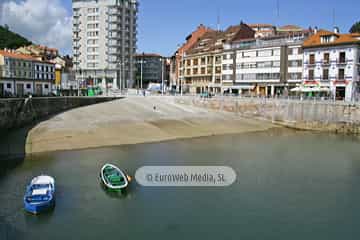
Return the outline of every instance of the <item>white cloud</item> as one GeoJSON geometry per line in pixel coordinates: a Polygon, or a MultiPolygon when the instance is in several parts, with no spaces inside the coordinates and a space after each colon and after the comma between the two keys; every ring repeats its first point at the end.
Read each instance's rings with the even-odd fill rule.
{"type": "Polygon", "coordinates": [[[15,1],[13,0],[2,3],[0,9],[0,23],[9,25],[10,29],[18,33],[23,35],[32,41],[36,43],[45,45],[49,47],[54,47],[60,49],[63,54],[71,54],[72,34],[72,22],[71,15],[61,4],[60,0],[27,0],[15,1]]]}

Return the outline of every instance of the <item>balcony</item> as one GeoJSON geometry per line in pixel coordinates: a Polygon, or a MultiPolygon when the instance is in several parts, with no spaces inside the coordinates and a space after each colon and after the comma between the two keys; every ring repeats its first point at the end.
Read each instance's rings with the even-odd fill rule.
{"type": "Polygon", "coordinates": [[[330,77],[329,76],[325,77],[321,76],[323,77],[320,77],[320,81],[323,82],[330,82],[330,77]]]}
{"type": "Polygon", "coordinates": [[[113,35],[107,36],[107,39],[121,39],[121,35],[119,34],[115,34],[117,35],[113,35]]]}
{"type": "Polygon", "coordinates": [[[80,49],[81,48],[81,44],[74,44],[73,48],[76,49],[80,49]]]}
{"type": "Polygon", "coordinates": [[[82,22],[77,20],[73,22],[73,26],[76,27],[78,27],[82,22]]]}
{"type": "Polygon", "coordinates": [[[112,16],[121,16],[122,14],[122,9],[109,9],[106,13],[107,15],[112,16]]]}
{"type": "Polygon", "coordinates": [[[106,22],[111,24],[116,23],[121,23],[121,18],[110,18],[106,20],[106,22]]]}
{"type": "Polygon", "coordinates": [[[321,62],[322,66],[327,67],[329,67],[331,64],[330,60],[324,60],[321,62]]]}
{"type": "Polygon", "coordinates": [[[122,51],[106,51],[106,53],[107,55],[120,56],[122,55],[122,51]]]}
{"type": "Polygon", "coordinates": [[[337,59],[337,63],[336,61],[337,65],[347,65],[349,61],[345,59],[337,59]]]}
{"type": "Polygon", "coordinates": [[[81,29],[79,28],[73,28],[73,32],[76,33],[82,32],[81,31],[81,29]]]}
{"type": "Polygon", "coordinates": [[[82,16],[79,12],[74,12],[73,17],[75,18],[73,19],[80,18],[82,16]]]}
{"type": "Polygon", "coordinates": [[[310,67],[311,68],[316,66],[316,62],[314,61],[305,61],[304,64],[308,66],[306,67],[310,67]]]}
{"type": "Polygon", "coordinates": [[[106,46],[109,47],[121,47],[122,46],[121,41],[117,42],[112,42],[106,43],[106,46]]]}
{"type": "Polygon", "coordinates": [[[81,39],[82,38],[78,36],[74,36],[73,39],[75,41],[80,41],[81,39]]]}

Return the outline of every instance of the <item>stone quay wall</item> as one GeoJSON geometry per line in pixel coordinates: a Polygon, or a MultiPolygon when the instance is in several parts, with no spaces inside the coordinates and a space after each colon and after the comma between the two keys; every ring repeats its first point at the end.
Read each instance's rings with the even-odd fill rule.
{"type": "Polygon", "coordinates": [[[220,97],[208,99],[203,99],[195,97],[184,97],[175,99],[179,103],[220,111],[232,112],[242,117],[255,118],[265,120],[288,127],[305,130],[327,131],[331,132],[351,134],[360,134],[360,103],[353,103],[326,101],[316,101],[273,99],[249,98],[227,97],[220,97]]]}
{"type": "Polygon", "coordinates": [[[115,100],[120,98],[104,97],[50,97],[48,98],[28,98],[6,99],[0,99],[0,132],[7,131],[12,129],[19,128],[43,119],[49,116],[63,112],[71,109],[115,100]]]}

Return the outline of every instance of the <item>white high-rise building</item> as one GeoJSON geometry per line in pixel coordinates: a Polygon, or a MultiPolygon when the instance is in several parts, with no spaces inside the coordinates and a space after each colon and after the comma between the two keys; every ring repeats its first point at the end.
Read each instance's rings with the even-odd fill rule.
{"type": "Polygon", "coordinates": [[[92,85],[104,88],[121,89],[133,87],[135,66],[134,56],[136,52],[137,38],[137,24],[138,0],[73,0],[73,44],[74,66],[76,73],[76,79],[80,80],[82,85],[92,85]]]}

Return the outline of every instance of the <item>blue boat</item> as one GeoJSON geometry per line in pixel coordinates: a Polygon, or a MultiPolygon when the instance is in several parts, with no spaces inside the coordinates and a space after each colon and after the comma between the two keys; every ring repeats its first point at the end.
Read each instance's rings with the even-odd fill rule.
{"type": "Polygon", "coordinates": [[[38,214],[50,210],[55,207],[55,181],[53,177],[47,176],[38,176],[33,179],[30,184],[27,188],[24,198],[24,206],[26,211],[33,214],[38,214]]]}

